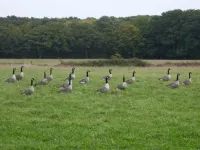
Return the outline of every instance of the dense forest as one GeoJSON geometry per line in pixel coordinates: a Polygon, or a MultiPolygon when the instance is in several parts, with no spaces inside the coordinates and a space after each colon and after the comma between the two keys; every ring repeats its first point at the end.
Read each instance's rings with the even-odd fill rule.
{"type": "Polygon", "coordinates": [[[4,17],[0,17],[0,57],[3,58],[109,58],[114,54],[119,53],[124,58],[134,58],[132,57],[151,59],[196,59],[200,58],[200,10],[188,10],[184,11],[180,10],[174,10],[165,12],[158,16],[140,16],[122,17],[120,18],[104,16],[98,19],[93,18],[81,19],[73,17],[67,18],[31,18],[11,16],[4,17]]]}

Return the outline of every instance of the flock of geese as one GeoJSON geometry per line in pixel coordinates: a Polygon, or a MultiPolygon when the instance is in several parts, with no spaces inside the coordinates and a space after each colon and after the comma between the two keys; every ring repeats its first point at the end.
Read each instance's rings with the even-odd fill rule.
{"type": "MultiPolygon", "coordinates": [[[[50,74],[48,77],[44,71],[44,76],[42,80],[34,84],[33,83],[35,79],[33,78],[31,78],[31,82],[30,87],[22,92],[21,94],[25,95],[29,95],[33,94],[35,90],[34,86],[45,85],[46,85],[53,80],[53,76],[52,74],[53,68],[50,68],[50,74]]],[[[60,93],[65,93],[72,92],[72,82],[75,78],[75,69],[73,66],[72,71],[69,75],[65,80],[67,80],[66,83],[62,84],[60,87],[61,89],[57,92],[60,93]]],[[[105,86],[96,90],[98,92],[102,93],[106,93],[110,90],[110,86],[109,85],[108,80],[112,79],[112,69],[109,69],[109,74],[100,78],[103,80],[105,80],[105,86]]],[[[24,66],[21,66],[21,70],[20,74],[15,75],[16,68],[13,68],[12,76],[3,82],[12,83],[22,80],[24,78],[24,74],[23,70],[24,66]]],[[[123,82],[116,87],[120,90],[124,90],[127,88],[127,84],[131,84],[135,82],[136,81],[135,74],[137,72],[133,71],[131,79],[125,80],[125,76],[123,76],[123,82]]],[[[179,87],[180,84],[179,79],[180,74],[178,72],[176,80],[177,81],[171,82],[172,83],[165,85],[172,88],[176,88],[179,87]]],[[[79,82],[81,84],[88,84],[89,82],[89,74],[90,70],[87,70],[86,73],[86,77],[82,78],[79,82]]],[[[170,67],[167,71],[167,75],[166,75],[162,77],[158,79],[164,81],[168,81],[171,79],[170,70],[171,70],[170,67]]],[[[189,78],[181,83],[183,85],[188,85],[192,84],[191,72],[189,72],[189,78]]]]}

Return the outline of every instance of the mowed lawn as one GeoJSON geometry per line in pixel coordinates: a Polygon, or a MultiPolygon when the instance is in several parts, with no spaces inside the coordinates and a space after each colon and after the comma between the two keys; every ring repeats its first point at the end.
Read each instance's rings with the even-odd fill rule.
{"type": "MultiPolygon", "coordinates": [[[[157,68],[111,67],[75,67],[76,78],[73,82],[73,93],[58,94],[59,86],[72,69],[70,68],[54,68],[53,72],[54,80],[46,86],[36,86],[34,95],[28,96],[21,96],[21,91],[29,87],[30,80],[33,76],[39,82],[43,77],[44,70],[49,74],[49,67],[28,67],[24,68],[25,76],[24,80],[13,84],[4,83],[4,80],[11,76],[12,72],[12,66],[6,66],[0,68],[0,144],[0,149],[4,150],[11,149],[62,149],[89,149],[94,150],[111,149],[115,150],[118,149],[149,149],[160,150],[164,149],[181,150],[193,150],[200,149],[200,72],[198,68],[177,68],[175,67],[171,68],[172,82],[176,77],[176,73],[180,73],[180,80],[182,81],[188,78],[188,72],[192,71],[193,84],[187,87],[181,86],[176,89],[171,89],[165,86],[168,82],[159,81],[157,78],[166,74],[167,67],[157,68]],[[107,74],[109,68],[113,68],[113,78],[109,82],[111,89],[109,93],[101,94],[95,92],[96,89],[104,86],[105,82],[99,78],[107,74]],[[129,85],[125,91],[120,91],[116,89],[117,85],[122,82],[122,75],[126,75],[127,79],[131,77],[133,69],[136,71],[136,83],[129,85]],[[87,69],[91,70],[90,77],[89,85],[81,85],[77,82],[84,76],[87,69]]],[[[18,66],[17,74],[20,70],[18,66]]]]}

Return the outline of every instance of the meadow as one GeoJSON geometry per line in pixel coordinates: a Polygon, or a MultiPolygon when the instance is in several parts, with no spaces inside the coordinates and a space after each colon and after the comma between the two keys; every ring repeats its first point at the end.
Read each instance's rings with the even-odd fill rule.
{"type": "Polygon", "coordinates": [[[0,149],[4,150],[11,149],[82,149],[100,150],[105,149],[149,149],[160,150],[164,149],[183,150],[193,150],[200,149],[200,121],[199,117],[200,111],[200,72],[197,67],[171,67],[172,81],[176,79],[176,74],[180,72],[180,82],[188,78],[188,72],[191,71],[192,75],[193,84],[189,86],[181,86],[176,89],[172,89],[165,86],[168,82],[159,81],[158,78],[166,74],[167,67],[143,67],[145,68],[131,67],[75,67],[76,78],[73,82],[73,89],[72,93],[58,94],[59,86],[64,83],[64,79],[71,71],[71,67],[54,67],[53,74],[54,80],[46,86],[36,86],[34,95],[28,96],[22,96],[21,92],[30,86],[30,78],[34,77],[38,81],[43,78],[43,72],[46,71],[49,75],[49,70],[51,66],[25,66],[24,70],[25,78],[21,81],[11,84],[4,83],[3,81],[12,75],[12,67],[17,67],[17,74],[20,70],[20,65],[12,65],[4,65],[0,66],[0,94],[0,149]],[[108,68],[112,68],[113,77],[109,82],[111,90],[105,94],[100,94],[95,92],[96,89],[104,86],[105,82],[99,78],[104,75],[108,75],[108,68]],[[126,79],[130,78],[133,70],[135,70],[136,82],[128,87],[125,91],[116,90],[116,86],[122,82],[122,75],[125,75],[126,79]],[[89,75],[90,80],[88,85],[80,85],[78,81],[84,77],[87,69],[91,71],[89,75]]]}

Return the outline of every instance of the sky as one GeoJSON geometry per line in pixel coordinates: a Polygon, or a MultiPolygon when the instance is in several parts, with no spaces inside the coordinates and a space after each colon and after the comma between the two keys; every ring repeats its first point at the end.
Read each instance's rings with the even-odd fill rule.
{"type": "Polygon", "coordinates": [[[200,9],[200,0],[0,0],[0,16],[3,17],[14,15],[20,17],[35,17],[40,18],[47,17],[51,18],[58,17],[56,18],[68,17],[72,16],[73,17],[77,17],[83,19],[90,17],[99,18],[104,15],[109,16],[123,17],[141,15],[159,15],[163,12],[170,10],[177,9],[187,10],[188,9],[200,9]]]}

